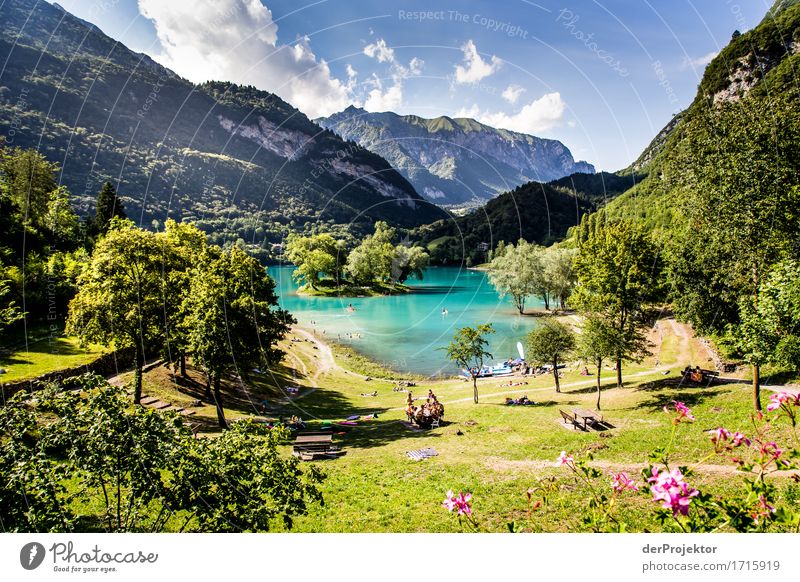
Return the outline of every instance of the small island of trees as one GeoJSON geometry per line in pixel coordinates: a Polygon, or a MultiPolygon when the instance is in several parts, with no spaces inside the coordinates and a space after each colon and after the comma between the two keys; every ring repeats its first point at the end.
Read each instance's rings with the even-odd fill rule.
{"type": "Polygon", "coordinates": [[[408,292],[409,288],[404,283],[412,276],[422,280],[424,268],[429,264],[429,255],[422,247],[409,245],[404,242],[396,243],[397,231],[384,222],[380,221],[375,224],[374,233],[365,237],[361,242],[352,248],[345,240],[335,239],[329,234],[318,234],[310,236],[290,235],[286,242],[285,257],[297,267],[293,276],[301,286],[299,292],[310,295],[350,295],[354,296],[395,294],[408,292]]]}

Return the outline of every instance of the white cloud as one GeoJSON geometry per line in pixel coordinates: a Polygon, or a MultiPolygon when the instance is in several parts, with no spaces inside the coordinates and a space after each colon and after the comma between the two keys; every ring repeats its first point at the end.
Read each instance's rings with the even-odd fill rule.
{"type": "Polygon", "coordinates": [[[712,51],[705,55],[699,57],[693,58],[686,57],[683,64],[684,68],[703,68],[711,62],[719,53],[718,51],[712,51]]]}
{"type": "Polygon", "coordinates": [[[278,26],[273,22],[271,11],[258,0],[217,0],[213,2],[198,2],[194,0],[138,0],[139,11],[153,22],[163,51],[154,58],[191,81],[222,80],[252,85],[275,93],[312,118],[333,113],[344,108],[352,101],[349,86],[332,76],[329,65],[312,52],[308,37],[299,39],[291,45],[279,45],[277,39],[278,26]]]}
{"type": "Polygon", "coordinates": [[[402,86],[396,83],[384,91],[381,85],[376,87],[369,92],[363,107],[368,111],[373,112],[383,112],[397,109],[402,103],[403,97],[402,86]]]}
{"type": "Polygon", "coordinates": [[[501,94],[503,98],[511,104],[515,104],[518,100],[522,93],[526,91],[523,87],[516,85],[512,84],[507,87],[501,94]]]}
{"type": "Polygon", "coordinates": [[[362,52],[369,57],[377,59],[378,62],[387,62],[391,63],[395,62],[394,51],[392,48],[388,47],[384,39],[378,39],[376,42],[365,46],[362,52]]]}
{"type": "Polygon", "coordinates": [[[412,58],[406,67],[397,60],[393,49],[389,47],[384,39],[380,38],[374,42],[364,47],[363,52],[366,56],[375,59],[380,63],[390,63],[390,75],[393,83],[390,87],[385,88],[380,78],[374,74],[364,82],[365,86],[373,88],[368,92],[363,106],[367,111],[380,112],[397,109],[403,104],[403,81],[412,76],[420,75],[424,66],[424,61],[416,57],[412,58]]]}
{"type": "Polygon", "coordinates": [[[489,62],[484,61],[478,53],[475,43],[469,39],[466,44],[461,47],[464,55],[464,60],[462,65],[457,65],[455,71],[455,78],[456,82],[461,84],[474,83],[492,74],[501,66],[502,60],[493,55],[489,62]]]}
{"type": "Polygon", "coordinates": [[[530,134],[546,130],[556,126],[561,123],[567,106],[557,91],[546,95],[525,105],[516,113],[511,115],[501,112],[482,111],[475,105],[469,108],[463,108],[456,113],[456,117],[472,117],[483,123],[495,127],[530,134]]]}

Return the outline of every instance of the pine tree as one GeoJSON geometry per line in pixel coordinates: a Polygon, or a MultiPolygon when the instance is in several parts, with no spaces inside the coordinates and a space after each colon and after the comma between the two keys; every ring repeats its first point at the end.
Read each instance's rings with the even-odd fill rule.
{"type": "Polygon", "coordinates": [[[102,187],[98,195],[96,204],[95,227],[96,231],[100,234],[105,234],[108,230],[111,219],[115,217],[125,219],[126,216],[122,202],[118,197],[114,186],[109,182],[105,182],[102,187]]]}

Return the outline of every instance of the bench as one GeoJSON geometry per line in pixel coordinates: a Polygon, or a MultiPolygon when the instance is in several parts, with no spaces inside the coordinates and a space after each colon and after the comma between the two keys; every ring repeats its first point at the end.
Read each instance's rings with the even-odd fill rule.
{"type": "Polygon", "coordinates": [[[575,429],[580,428],[580,424],[577,419],[576,416],[563,410],[559,409],[559,411],[566,425],[567,424],[572,424],[575,429]]]}

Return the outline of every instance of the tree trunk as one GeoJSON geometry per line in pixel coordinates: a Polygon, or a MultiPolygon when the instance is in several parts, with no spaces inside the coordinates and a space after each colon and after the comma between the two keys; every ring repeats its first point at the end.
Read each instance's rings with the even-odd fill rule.
{"type": "Polygon", "coordinates": [[[474,402],[476,405],[479,401],[478,394],[477,380],[477,376],[473,375],[474,398],[474,402]]]}
{"type": "Polygon", "coordinates": [[[559,375],[557,367],[557,358],[553,358],[553,373],[555,381],[556,390],[557,394],[561,392],[560,388],[559,375]]]}
{"type": "Polygon", "coordinates": [[[525,300],[524,295],[523,297],[516,299],[517,308],[521,316],[524,312],[524,308],[525,300]]]}
{"type": "Polygon", "coordinates": [[[599,412],[600,408],[601,382],[601,377],[602,361],[601,359],[597,361],[597,393],[596,408],[599,412]]]}
{"type": "Polygon", "coordinates": [[[187,377],[186,368],[186,359],[185,352],[181,351],[180,356],[180,372],[182,377],[185,378],[187,377]]]}
{"type": "Polygon", "coordinates": [[[208,402],[212,402],[213,398],[212,394],[211,387],[212,382],[210,373],[206,373],[206,384],[204,397],[208,402]]]}
{"type": "Polygon", "coordinates": [[[621,358],[617,358],[616,362],[617,374],[617,385],[618,389],[623,387],[622,374],[622,362],[621,358]]]}
{"type": "Polygon", "coordinates": [[[221,390],[221,381],[220,374],[216,372],[214,379],[214,400],[220,428],[227,429],[228,427],[224,414],[222,403],[221,390]]]}
{"type": "Polygon", "coordinates": [[[762,409],[760,398],[760,364],[752,364],[753,380],[752,384],[753,390],[753,398],[754,406],[755,410],[760,412],[762,409]]]}
{"type": "Polygon", "coordinates": [[[549,311],[550,307],[549,306],[549,295],[548,293],[544,293],[542,296],[545,305],[545,309],[549,311]]]}
{"type": "Polygon", "coordinates": [[[134,387],[134,404],[140,404],[142,393],[142,370],[144,363],[143,355],[138,345],[135,349],[135,364],[134,387]]]}

